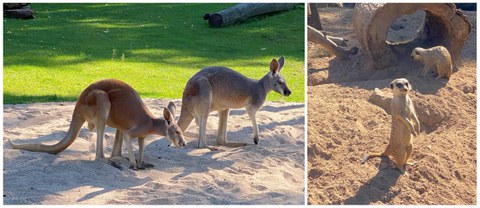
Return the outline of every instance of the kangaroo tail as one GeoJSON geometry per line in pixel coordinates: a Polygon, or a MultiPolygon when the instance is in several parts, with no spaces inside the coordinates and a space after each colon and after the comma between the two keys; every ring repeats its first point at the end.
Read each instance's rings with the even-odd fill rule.
{"type": "Polygon", "coordinates": [[[16,144],[9,140],[8,140],[10,145],[15,149],[20,149],[37,152],[45,152],[53,154],[56,154],[63,151],[64,150],[73,143],[76,138],[77,137],[80,130],[85,121],[75,110],[72,117],[72,121],[66,136],[59,142],[55,144],[51,145],[41,144],[16,144]]]}

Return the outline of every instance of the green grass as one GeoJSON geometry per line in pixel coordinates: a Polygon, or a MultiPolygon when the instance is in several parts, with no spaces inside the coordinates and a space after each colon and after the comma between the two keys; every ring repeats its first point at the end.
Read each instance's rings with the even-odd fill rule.
{"type": "Polygon", "coordinates": [[[34,3],[32,7],[36,13],[36,19],[30,20],[4,19],[4,104],[59,101],[74,101],[85,87],[97,80],[105,78],[115,78],[123,80],[136,89],[143,98],[180,98],[187,80],[201,68],[215,65],[229,67],[240,72],[248,77],[258,79],[268,72],[271,59],[284,55],[287,63],[281,73],[285,78],[293,93],[290,97],[284,98],[276,93],[270,93],[267,99],[297,102],[304,102],[304,7],[300,6],[293,10],[259,17],[241,24],[223,28],[211,28],[202,17],[206,13],[219,11],[234,4],[40,4],[34,3]]]}

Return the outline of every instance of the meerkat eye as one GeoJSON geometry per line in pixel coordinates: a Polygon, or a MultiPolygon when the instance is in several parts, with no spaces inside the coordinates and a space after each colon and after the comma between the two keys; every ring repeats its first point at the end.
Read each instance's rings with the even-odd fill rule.
{"type": "Polygon", "coordinates": [[[415,54],[418,55],[419,54],[418,51],[415,51],[415,54]]]}
{"type": "Polygon", "coordinates": [[[406,85],[408,88],[409,83],[407,83],[409,82],[405,83],[405,87],[406,85]]]}
{"type": "Polygon", "coordinates": [[[402,88],[403,86],[403,84],[401,83],[396,83],[397,88],[402,88]]]}

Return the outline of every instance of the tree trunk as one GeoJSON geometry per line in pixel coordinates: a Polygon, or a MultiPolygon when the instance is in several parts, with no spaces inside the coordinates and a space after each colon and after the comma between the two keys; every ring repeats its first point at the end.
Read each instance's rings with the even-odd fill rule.
{"type": "Polygon", "coordinates": [[[209,20],[209,24],[214,27],[221,27],[244,21],[251,17],[267,13],[276,12],[287,10],[294,8],[296,4],[278,3],[241,3],[236,5],[218,12],[210,14],[205,14],[204,17],[205,20],[209,20]]]}
{"type": "Polygon", "coordinates": [[[413,4],[397,3],[389,3],[385,4],[373,3],[356,4],[353,21],[355,33],[368,59],[369,65],[373,68],[380,69],[399,64],[404,64],[403,60],[408,59],[413,48],[418,47],[431,47],[439,45],[445,46],[449,51],[454,62],[460,59],[460,54],[464,44],[468,37],[471,30],[471,24],[461,11],[456,9],[453,4],[445,3],[417,3],[413,4]],[[391,44],[386,42],[386,38],[388,30],[393,22],[402,15],[412,14],[418,10],[424,10],[426,13],[424,20],[418,31],[418,37],[414,40],[403,43],[395,43],[391,44]]]}
{"type": "Polygon", "coordinates": [[[310,25],[313,27],[318,30],[322,30],[322,27],[320,18],[318,10],[317,5],[316,3],[309,3],[309,6],[311,13],[308,19],[309,19],[310,25]]]}
{"type": "Polygon", "coordinates": [[[323,45],[327,50],[331,52],[340,59],[343,60],[349,59],[349,55],[348,52],[338,47],[335,43],[328,39],[320,32],[314,28],[310,26],[306,26],[308,27],[308,40],[323,45]]]}

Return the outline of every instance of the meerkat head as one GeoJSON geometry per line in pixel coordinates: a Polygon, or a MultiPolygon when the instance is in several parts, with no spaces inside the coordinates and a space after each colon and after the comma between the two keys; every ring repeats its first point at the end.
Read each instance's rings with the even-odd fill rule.
{"type": "Polygon", "coordinates": [[[396,79],[391,82],[390,87],[392,89],[394,96],[396,95],[407,94],[412,89],[411,86],[411,85],[407,79],[403,78],[398,78],[400,79],[396,79]]]}
{"type": "Polygon", "coordinates": [[[418,47],[414,49],[413,49],[411,53],[411,58],[414,60],[420,60],[421,58],[421,54],[423,50],[422,48],[418,47]]]}

